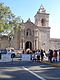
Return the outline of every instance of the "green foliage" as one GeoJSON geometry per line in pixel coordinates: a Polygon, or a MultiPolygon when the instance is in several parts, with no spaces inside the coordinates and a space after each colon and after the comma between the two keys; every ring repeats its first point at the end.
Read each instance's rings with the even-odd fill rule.
{"type": "Polygon", "coordinates": [[[10,8],[5,5],[3,4],[5,3],[0,3],[0,33],[5,31],[9,31],[12,32],[8,34],[11,36],[15,35],[14,34],[14,30],[13,27],[16,27],[17,30],[21,28],[21,24],[22,20],[21,17],[17,16],[19,17],[15,17],[15,15],[11,12],[10,8]]]}
{"type": "Polygon", "coordinates": [[[12,26],[12,21],[13,21],[15,17],[13,13],[11,12],[10,8],[6,6],[2,3],[0,3],[0,32],[4,31],[6,29],[10,29],[12,26]]]}

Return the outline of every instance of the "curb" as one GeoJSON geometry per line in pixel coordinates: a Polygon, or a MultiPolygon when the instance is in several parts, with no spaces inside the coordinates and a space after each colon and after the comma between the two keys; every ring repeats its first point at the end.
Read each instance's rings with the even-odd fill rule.
{"type": "Polygon", "coordinates": [[[54,67],[60,67],[60,62],[59,64],[53,63],[51,63],[47,61],[43,61],[40,63],[43,63],[51,65],[54,67]]]}

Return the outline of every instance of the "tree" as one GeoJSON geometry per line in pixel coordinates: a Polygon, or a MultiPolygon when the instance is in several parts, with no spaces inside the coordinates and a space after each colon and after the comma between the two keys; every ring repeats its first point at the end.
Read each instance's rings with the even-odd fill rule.
{"type": "Polygon", "coordinates": [[[4,3],[0,3],[0,32],[4,32],[2,31],[7,30],[11,29],[11,28],[13,24],[12,23],[15,18],[15,15],[11,12],[10,8],[4,5],[4,3]]]}
{"type": "MultiPolygon", "coordinates": [[[[19,17],[17,17],[13,14],[8,6],[4,5],[4,3],[0,3],[0,33],[3,32],[3,33],[9,31],[11,33],[8,34],[9,42],[10,43],[12,38],[14,37],[14,28],[13,30],[14,26],[17,30],[21,30],[21,24],[22,20],[21,17],[17,16],[19,17]]],[[[10,45],[11,47],[11,44],[10,45]]]]}

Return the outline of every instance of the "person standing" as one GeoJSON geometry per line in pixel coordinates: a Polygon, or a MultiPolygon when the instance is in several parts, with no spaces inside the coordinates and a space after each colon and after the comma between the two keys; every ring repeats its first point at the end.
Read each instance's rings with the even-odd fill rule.
{"type": "Polygon", "coordinates": [[[49,60],[52,64],[53,53],[53,50],[49,49],[49,60]]]}
{"type": "Polygon", "coordinates": [[[40,50],[37,50],[36,55],[37,53],[37,61],[40,61],[40,50]]]}
{"type": "Polygon", "coordinates": [[[41,61],[43,61],[44,53],[43,55],[43,50],[41,48],[41,54],[40,52],[41,57],[41,61]]]}
{"type": "Polygon", "coordinates": [[[57,62],[57,50],[54,50],[53,55],[53,61],[57,62]]]}

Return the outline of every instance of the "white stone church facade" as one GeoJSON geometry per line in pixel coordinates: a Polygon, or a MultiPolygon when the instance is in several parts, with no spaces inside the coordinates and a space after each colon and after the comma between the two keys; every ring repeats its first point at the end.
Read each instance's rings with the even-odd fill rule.
{"type": "Polygon", "coordinates": [[[28,22],[22,23],[21,30],[22,31],[18,31],[15,29],[14,44],[14,48],[17,49],[28,49],[26,48],[35,49],[33,50],[41,49],[41,48],[47,51],[49,49],[54,49],[52,50],[56,49],[60,49],[60,39],[58,39],[50,38],[50,34],[49,19],[49,15],[50,14],[46,13],[46,11],[43,6],[42,4],[40,8],[41,9],[39,9],[34,17],[35,17],[35,23],[32,23],[29,18],[27,21],[28,22]]]}
{"type": "MultiPolygon", "coordinates": [[[[15,47],[13,48],[21,50],[29,48],[32,50],[32,49],[36,50],[39,49],[43,49],[47,51],[49,50],[47,49],[54,49],[52,50],[56,49],[60,49],[60,39],[58,39],[50,38],[50,34],[49,19],[49,15],[50,14],[46,13],[46,11],[43,6],[42,4],[40,8],[41,9],[39,9],[34,17],[35,17],[35,23],[31,22],[30,18],[29,20],[28,18],[27,22],[23,23],[25,22],[22,23],[21,28],[22,29],[17,30],[15,26],[14,30],[15,34],[14,32],[14,38],[10,44],[11,44],[11,47],[15,47]]],[[[5,41],[3,47],[5,47],[5,48],[9,46],[7,42],[8,42],[8,40],[6,41],[5,39],[6,43],[5,41]]],[[[3,45],[1,44],[2,42],[1,40],[0,43],[1,41],[0,45],[3,45]]]]}

